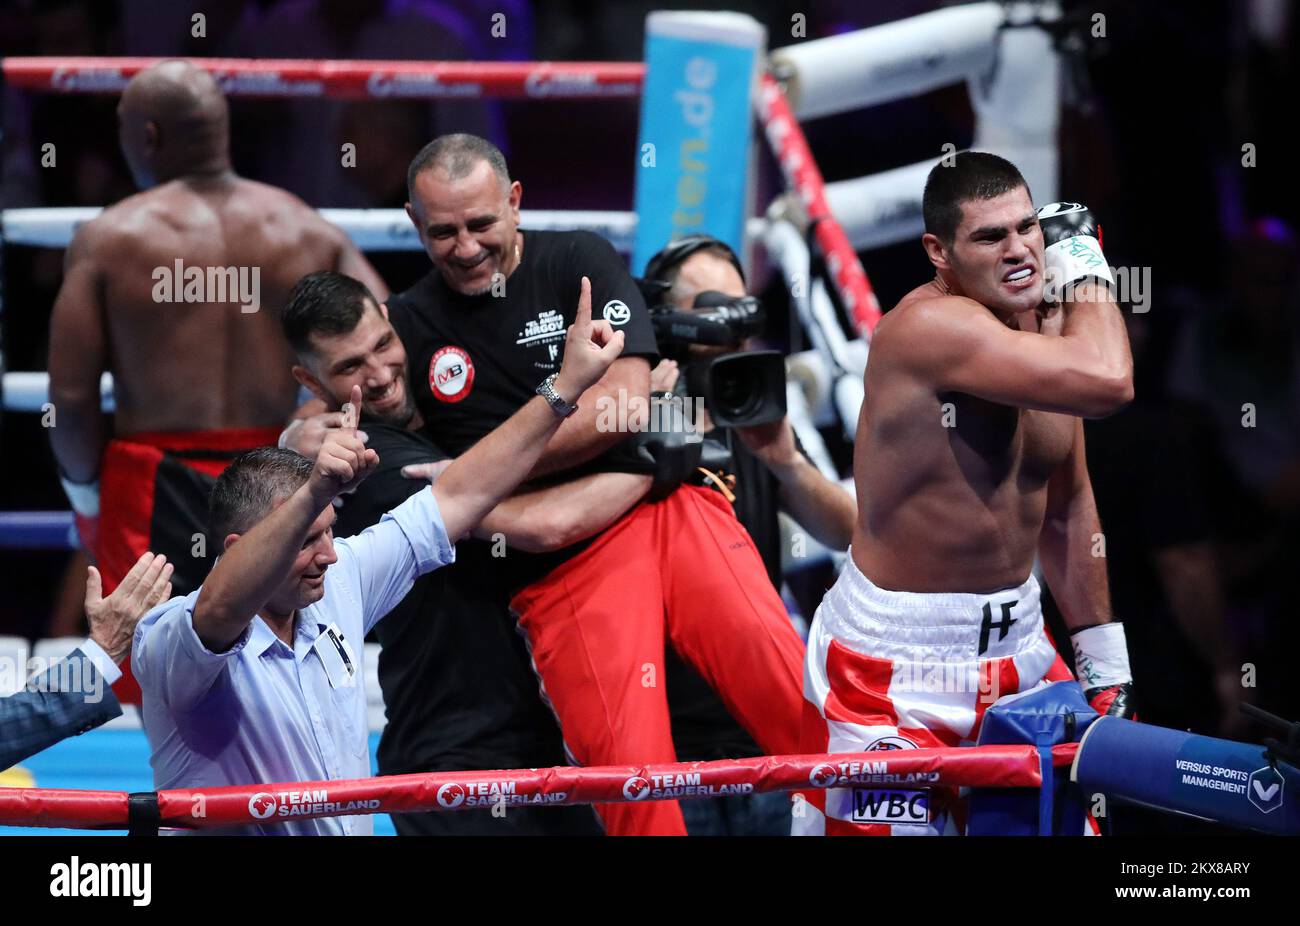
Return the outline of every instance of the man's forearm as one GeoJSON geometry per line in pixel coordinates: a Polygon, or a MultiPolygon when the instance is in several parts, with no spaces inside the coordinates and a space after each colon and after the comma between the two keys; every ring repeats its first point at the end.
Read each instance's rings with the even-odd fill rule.
{"type": "Polygon", "coordinates": [[[1067,511],[1056,517],[1049,515],[1042,531],[1039,548],[1040,562],[1049,587],[1069,629],[1073,631],[1092,625],[1110,622],[1113,618],[1111,607],[1105,555],[1093,555],[1098,550],[1104,553],[1104,543],[1092,493],[1088,492],[1075,496],[1067,511]]]}
{"type": "Polygon", "coordinates": [[[455,541],[481,522],[484,517],[527,478],[541,455],[547,440],[558,430],[561,420],[541,396],[533,398],[505,422],[456,459],[439,477],[432,487],[448,536],[455,541]]]}
{"type": "Polygon", "coordinates": [[[1089,351],[1092,364],[1101,375],[1132,380],[1132,361],[1126,326],[1121,312],[1103,284],[1093,281],[1078,284],[1065,304],[1062,337],[1076,341],[1080,349],[1089,351]]]}
{"type": "Polygon", "coordinates": [[[652,477],[644,475],[612,472],[592,474],[560,484],[517,494],[501,502],[483,520],[473,534],[487,540],[497,534],[505,536],[509,545],[525,552],[537,553],[557,550],[593,536],[611,525],[643,498],[652,485],[652,477]]]}
{"type": "Polygon", "coordinates": [[[597,428],[597,419],[600,412],[594,407],[595,403],[585,399],[579,403],[579,409],[552,438],[528,475],[528,479],[535,479],[569,469],[596,458],[626,438],[628,434],[612,429],[603,432],[597,428]]]}
{"type": "Polygon", "coordinates": [[[70,481],[76,483],[90,483],[98,477],[102,455],[107,439],[105,420],[97,393],[92,397],[67,397],[52,390],[51,399],[56,413],[55,426],[49,429],[51,446],[62,474],[70,481]]]}
{"type": "Polygon", "coordinates": [[[826,478],[819,469],[801,454],[797,454],[795,459],[784,465],[768,467],[781,484],[780,497],[789,514],[819,542],[832,549],[846,550],[851,542],[857,515],[856,500],[839,485],[826,478]]]}
{"type": "MultiPolygon", "coordinates": [[[[311,525],[324,508],[305,484],[226,550],[204,583],[194,611],[195,628],[203,642],[216,652],[229,647],[289,574],[311,525]]],[[[225,538],[212,538],[218,543],[225,538]]]]}
{"type": "Polygon", "coordinates": [[[563,423],[558,432],[549,442],[528,476],[531,480],[572,468],[597,457],[627,438],[629,431],[622,429],[624,424],[644,426],[644,420],[638,416],[649,413],[649,363],[641,358],[621,358],[605,378],[582,394],[578,401],[578,411],[563,423]],[[603,428],[598,425],[611,419],[611,414],[616,426],[603,428]],[[626,409],[626,422],[619,412],[626,409]]]}

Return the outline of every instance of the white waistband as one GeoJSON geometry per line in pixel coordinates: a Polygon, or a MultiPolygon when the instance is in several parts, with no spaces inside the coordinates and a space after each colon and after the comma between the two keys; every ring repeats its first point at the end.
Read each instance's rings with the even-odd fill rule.
{"type": "Polygon", "coordinates": [[[965,593],[917,593],[880,589],[857,568],[850,555],[834,587],[827,594],[817,612],[823,631],[859,652],[892,659],[901,655],[969,659],[985,659],[1017,655],[1041,639],[1043,629],[1039,584],[1032,573],[1022,585],[985,594],[965,593]],[[925,647],[924,653],[912,652],[925,647]]]}

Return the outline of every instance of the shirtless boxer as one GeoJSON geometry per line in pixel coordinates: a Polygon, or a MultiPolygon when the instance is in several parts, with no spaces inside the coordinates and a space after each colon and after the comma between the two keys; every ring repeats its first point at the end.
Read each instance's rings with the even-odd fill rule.
{"type": "Polygon", "coordinates": [[[179,595],[198,587],[216,551],[201,546],[210,483],[240,450],[271,443],[295,405],[297,385],[288,370],[293,357],[279,329],[279,310],[296,280],[313,270],[337,269],[359,278],[382,296],[385,286],[348,238],[300,200],[282,190],[237,177],[229,163],[227,102],[210,74],[187,63],[169,60],[142,71],[127,84],[118,108],[121,148],[141,192],[111,207],[78,230],[67,250],[64,281],[51,316],[50,395],[58,414],[50,439],[84,539],[111,589],[145,548],[165,553],[176,568],[173,580],[179,595]],[[99,379],[105,369],[114,375],[116,411],[110,432],[100,411],[99,379]],[[172,285],[195,267],[204,275],[200,293],[172,285]]]}
{"type": "MultiPolygon", "coordinates": [[[[1088,212],[1076,204],[1054,203],[1035,213],[1026,183],[1014,165],[989,153],[967,152],[931,171],[924,194],[925,248],[936,278],[906,295],[875,330],[855,448],[859,514],[849,562],[818,610],[807,646],[803,753],[956,746],[975,741],[983,713],[996,698],[1071,677],[1044,629],[1033,565],[1036,554],[1072,635],[1080,681],[1093,706],[1103,713],[1129,715],[1131,681],[1122,625],[1112,621],[1104,557],[1093,555],[1101,532],[1085,462],[1082,419],[1112,415],[1132,399],[1132,365],[1123,318],[1102,281],[1112,282],[1088,212]],[[1045,278],[1064,291],[1064,299],[1045,304],[1045,278]]],[[[794,834],[931,834],[962,829],[964,809],[948,791],[902,792],[910,814],[901,822],[875,789],[849,787],[808,793],[794,803],[794,834]]]]}

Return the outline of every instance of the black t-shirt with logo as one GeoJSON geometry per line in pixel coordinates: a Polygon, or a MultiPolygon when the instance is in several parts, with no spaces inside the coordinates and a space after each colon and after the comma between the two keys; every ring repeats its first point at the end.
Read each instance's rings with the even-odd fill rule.
{"type": "Polygon", "coordinates": [[[642,356],[655,363],[658,355],[647,307],[621,259],[607,241],[591,232],[525,232],[521,263],[503,283],[501,295],[464,296],[446,286],[436,269],[388,303],[390,318],[406,347],[415,399],[431,436],[450,453],[457,456],[527,403],[542,380],[560,369],[566,329],[574,321],[583,274],[591,278],[593,319],[605,319],[626,336],[623,356],[642,356]]]}
{"type": "MultiPolygon", "coordinates": [[[[588,232],[526,232],[521,264],[505,282],[504,294],[467,297],[448,289],[435,269],[408,290],[388,299],[389,318],[407,348],[410,386],[430,438],[457,456],[527,403],[541,379],[560,369],[566,329],[575,316],[581,275],[591,278],[593,318],[605,318],[626,333],[624,356],[645,356],[653,367],[658,355],[648,312],[621,259],[605,240],[588,232]]],[[[679,756],[685,759],[754,755],[760,752],[697,673],[669,653],[669,699],[679,756]]],[[[779,541],[775,479],[733,439],[738,498],[737,513],[754,534],[770,574],[779,583],[779,541]]],[[[459,543],[457,567],[473,577],[473,585],[507,584],[512,592],[541,577],[587,544],[548,554],[526,554],[512,549],[505,558],[492,557],[490,542],[469,540],[459,543]]],[[[604,469],[627,470],[628,455],[611,453],[604,469]]],[[[600,460],[580,472],[603,468],[600,460]]]]}
{"type": "MultiPolygon", "coordinates": [[[[561,368],[566,330],[575,318],[582,276],[591,278],[593,319],[604,319],[625,333],[624,357],[640,356],[657,363],[657,347],[645,302],[620,257],[606,240],[591,232],[524,231],[523,259],[499,292],[467,297],[447,287],[436,270],[388,301],[389,317],[407,350],[410,386],[430,439],[457,457],[527,403],[542,380],[561,368]]],[[[586,543],[548,554],[528,554],[511,549],[505,558],[491,557],[489,542],[469,542],[460,546],[467,565],[481,569],[515,591],[536,580],[585,547],[586,543]]],[[[622,469],[612,461],[605,469],[622,469]]]]}

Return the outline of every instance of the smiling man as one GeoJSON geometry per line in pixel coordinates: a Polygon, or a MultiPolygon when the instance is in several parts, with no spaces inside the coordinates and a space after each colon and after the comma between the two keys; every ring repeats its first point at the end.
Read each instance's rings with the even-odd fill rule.
{"type": "MultiPolygon", "coordinates": [[[[1100,529],[1085,461],[1082,419],[1109,416],[1132,398],[1132,363],[1123,319],[1105,284],[1112,281],[1087,211],[1077,204],[1055,203],[1035,212],[1027,185],[1014,165],[990,153],[966,152],[932,170],[924,192],[925,251],[937,275],[907,295],[879,324],[872,343],[854,457],[859,512],[849,562],[818,610],[808,641],[802,753],[958,746],[976,740],[983,713],[996,698],[1071,677],[1044,629],[1033,565],[1036,554],[1071,632],[1081,682],[1095,709],[1123,716],[1131,714],[1130,675],[1122,625],[1112,620],[1104,558],[1092,554],[1100,529]]],[[[808,792],[794,810],[794,834],[935,834],[963,826],[956,794],[942,789],[894,791],[860,787],[808,792]]]]}
{"type": "MultiPolygon", "coordinates": [[[[676,759],[662,669],[667,642],[706,679],[766,754],[789,754],[798,743],[803,648],[752,541],[723,495],[705,486],[680,484],[661,498],[642,500],[595,537],[538,556],[510,545],[501,557],[479,540],[462,544],[457,557],[485,583],[507,591],[572,760],[589,766],[668,762],[676,759]]],[[[626,338],[626,349],[603,378],[581,396],[531,473],[565,487],[589,472],[647,472],[629,430],[602,424],[602,407],[647,401],[657,348],[645,301],[611,244],[589,231],[551,232],[520,228],[521,183],[511,178],[503,154],[483,138],[451,134],[434,140],[415,155],[408,172],[410,215],[433,268],[428,275],[387,301],[389,319],[408,350],[408,382],[431,440],[458,458],[528,399],[532,382],[557,368],[570,306],[580,278],[590,277],[593,312],[626,338]]],[[[685,822],[675,801],[599,804],[607,834],[685,835],[685,822]]]]}

